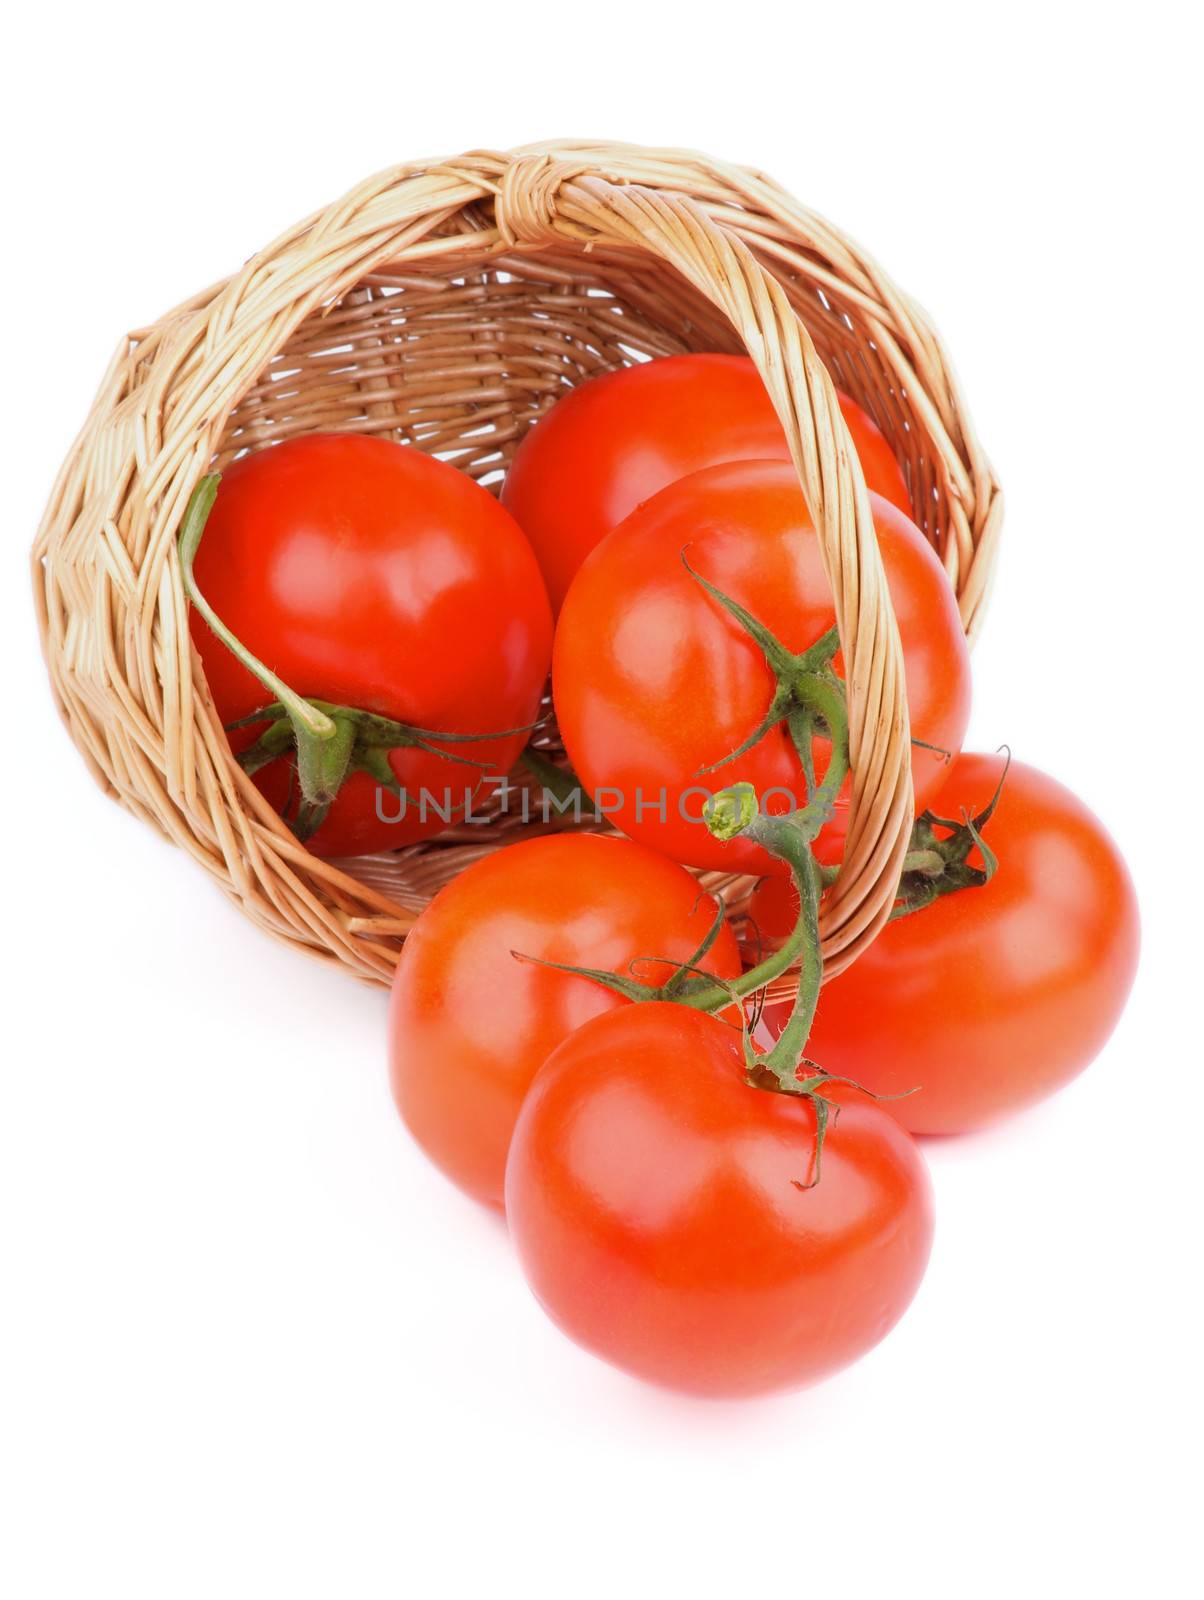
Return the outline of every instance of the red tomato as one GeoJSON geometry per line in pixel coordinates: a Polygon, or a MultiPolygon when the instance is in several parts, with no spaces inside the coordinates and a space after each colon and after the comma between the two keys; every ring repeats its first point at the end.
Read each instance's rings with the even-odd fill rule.
{"type": "MultiPolygon", "coordinates": [[[[560,729],[576,773],[622,831],[692,866],[761,874],[784,870],[749,839],[718,843],[700,822],[705,794],[741,780],[753,784],[771,814],[806,802],[806,782],[785,726],[774,728],[738,760],[699,775],[739,746],[759,725],[771,701],[775,681],[760,650],[682,566],[684,550],[693,569],[744,606],[792,651],[807,649],[834,624],[834,612],[814,530],[791,467],[775,462],[743,462],[716,466],[673,484],[633,513],[588,559],[569,593],[556,632],[552,680],[560,729]]],[[[875,525],[902,639],[913,737],[947,751],[960,749],[970,705],[970,664],[954,596],[934,551],[902,512],[872,496],[875,525]]],[[[945,778],[945,758],[916,744],[911,762],[919,807],[945,778]]],[[[820,859],[838,859],[847,825],[847,781],[836,814],[819,838],[820,859]]],[[[830,746],[815,741],[816,772],[822,775],[830,746]]]]}
{"type": "MultiPolygon", "coordinates": [[[[630,962],[653,955],[686,962],[704,941],[717,907],[685,870],[626,840],[568,833],[518,843],[474,863],[437,895],[407,938],[393,987],[389,1027],[392,1088],[402,1116],[425,1151],[459,1186],[480,1200],[500,1205],[510,1134],[529,1084],[549,1053],[583,1021],[631,1002],[590,980],[514,959],[512,952],[563,964],[604,969],[655,985],[670,977],[672,967],[643,961],[630,973],[630,962]]],[[[727,925],[699,966],[723,978],[740,974],[739,950],[727,925]]]]}
{"type": "MultiPolygon", "coordinates": [[[[806,1053],[830,1072],[847,1075],[881,1095],[918,1091],[884,1105],[903,1125],[917,1133],[961,1133],[1047,1096],[1081,1071],[1103,1046],[1121,1014],[1135,974],[1140,942],[1135,892],[1125,865],[1104,827],[1076,797],[1045,774],[1012,761],[997,808],[983,835],[999,862],[989,883],[960,890],[889,924],[853,965],[823,988],[806,1053]]],[[[964,754],[932,808],[952,820],[980,811],[990,800],[1004,765],[999,755],[964,754]]],[[[788,1014],[785,1007],[767,1009],[766,1019],[776,1035],[788,1014]]],[[[778,927],[783,919],[781,906],[763,919],[778,927]]]]}
{"type": "MultiPolygon", "coordinates": [[[[537,564],[519,528],[486,491],[446,464],[387,440],[350,434],[308,436],[245,456],[226,471],[196,559],[197,584],[218,615],[253,654],[301,695],[378,713],[396,721],[448,733],[501,730],[527,725],[537,714],[550,656],[550,612],[537,564]]],[[[432,835],[448,824],[432,811],[422,820],[416,799],[399,822],[378,820],[376,782],[363,772],[349,775],[309,847],[325,857],[389,849],[432,835]]],[[[222,722],[240,719],[271,700],[267,691],[193,612],[192,632],[222,722]]],[[[425,789],[443,807],[446,793],[459,805],[481,778],[480,768],[407,747],[390,753],[390,766],[407,793],[416,797],[425,789]]],[[[526,742],[520,732],[508,738],[447,747],[455,752],[508,771],[526,742]]],[[[255,777],[276,808],[283,811],[290,786],[290,763],[279,759],[255,777]]],[[[233,733],[234,749],[249,747],[261,729],[233,733]]],[[[385,817],[397,816],[397,798],[383,795],[385,817]]]]}
{"type": "Polygon", "coordinates": [[[843,1366],[876,1344],[903,1313],[919,1284],[931,1245],[932,1209],[926,1170],[914,1142],[872,1102],[833,1087],[841,1109],[827,1132],[818,1182],[813,1182],[816,1121],[812,1102],[747,1086],[738,1034],[715,1018],[680,1005],[653,1002],[600,1016],[564,1039],[537,1076],[517,1121],[506,1176],[506,1211],[522,1265],[537,1298],[565,1333],[627,1372],[675,1389],[718,1397],[748,1395],[799,1386],[843,1366]]]}
{"type": "MultiPolygon", "coordinates": [[[[798,895],[791,880],[784,876],[763,878],[750,899],[749,913],[758,937],[769,948],[779,948],[794,929],[799,909],[798,895]]],[[[766,1008],[768,1012],[780,1015],[783,1020],[790,1010],[788,1006],[766,1008]]]]}
{"type": "MultiPolygon", "coordinates": [[[[678,479],[720,462],[751,459],[790,460],[784,432],[757,370],[748,356],[693,354],[657,360],[599,376],[569,393],[532,429],[515,454],[502,489],[502,502],[524,529],[536,550],[554,608],[558,611],[574,575],[590,551],[643,501],[678,479]]],[[[860,459],[867,486],[912,515],[905,479],[889,444],[865,412],[847,396],[839,396],[841,410],[860,459]]]]}

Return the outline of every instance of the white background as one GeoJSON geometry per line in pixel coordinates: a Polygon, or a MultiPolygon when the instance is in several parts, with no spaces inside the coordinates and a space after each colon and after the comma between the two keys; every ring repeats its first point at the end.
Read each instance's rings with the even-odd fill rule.
{"type": "Polygon", "coordinates": [[[1197,84],[1180,7],[983,6],[541,6],[361,4],[343,7],[42,6],[12,29],[5,97],[4,583],[6,1044],[0,1098],[0,1591],[25,1597],[784,1595],[1185,1595],[1198,1592],[1199,1273],[1202,1173],[1199,1016],[1201,451],[1197,84]],[[691,1404],[638,1386],[570,1347],[528,1297],[500,1223],[454,1193],[405,1139],[386,1092],[383,997],[268,942],[182,857],[98,794],[55,718],[36,651],[24,556],[51,481],[119,336],[228,271],[298,217],[394,160],[565,134],[691,145],[762,166],[866,243],[938,317],[1010,497],[1003,565],[980,649],[971,747],[1011,746],[1079,790],[1114,829],[1132,863],[1144,905],[1144,964],[1126,1020],[1094,1068],[1055,1101],[991,1136],[928,1147],[939,1200],[936,1254],[915,1306],[894,1335],[854,1369],[814,1391],[751,1405],[691,1404]]]}

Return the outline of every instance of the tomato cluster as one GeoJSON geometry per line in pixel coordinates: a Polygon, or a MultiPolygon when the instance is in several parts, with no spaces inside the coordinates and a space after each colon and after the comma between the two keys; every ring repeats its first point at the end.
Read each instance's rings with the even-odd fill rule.
{"type": "Polygon", "coordinates": [[[953,595],[934,550],[910,518],[907,484],[888,442],[851,398],[839,402],[867,487],[902,648],[912,732],[917,816],[891,922],[856,963],[821,989],[820,906],[843,856],[850,777],[844,668],[816,533],[768,395],[749,359],[697,354],[648,363],[583,384],[540,421],[517,450],[498,501],[451,466],[381,438],[319,434],[248,455],[197,491],[180,535],[181,563],[208,685],[243,770],[313,852],[338,857],[431,840],[509,795],[512,767],[544,779],[539,829],[474,861],[437,895],[406,938],[388,1014],[391,1083],[400,1113],[425,1152],[470,1196],[504,1209],[521,1263],[539,1302],[574,1339],[630,1373],[691,1393],[738,1396],[797,1386],[846,1364],[877,1342],[910,1304],[929,1256],[933,1204],[916,1134],[966,1132],[1054,1091],[1096,1055],[1118,1018],[1137,964],[1138,926],[1133,887],[1116,848],[1091,812],[1050,778],[1004,758],[960,753],[970,710],[970,665],[953,595]],[[539,729],[548,674],[565,762],[539,729]],[[794,1002],[760,1007],[768,982],[796,973],[794,1002]],[[698,872],[714,872],[743,918],[738,930],[698,872]]]}

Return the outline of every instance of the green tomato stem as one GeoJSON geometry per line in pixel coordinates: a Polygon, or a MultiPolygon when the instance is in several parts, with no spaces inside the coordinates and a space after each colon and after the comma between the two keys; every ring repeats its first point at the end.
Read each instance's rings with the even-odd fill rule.
{"type": "Polygon", "coordinates": [[[316,740],[334,739],[336,732],[335,722],[295,692],[251,653],[218,616],[200,590],[195,580],[194,563],[220,484],[220,473],[211,473],[202,478],[190,497],[181,526],[178,544],[184,586],[191,603],[202,615],[210,628],[235,657],[265,686],[280,704],[299,733],[299,749],[303,733],[316,740]]]}
{"type": "Polygon", "coordinates": [[[819,922],[821,890],[820,876],[815,862],[809,855],[805,868],[794,875],[800,902],[800,915],[793,936],[799,947],[800,967],[799,984],[788,1020],[772,1050],[760,1060],[759,1065],[774,1075],[783,1086],[793,1082],[810,1033],[822,983],[823,966],[819,922]]]}
{"type": "Polygon", "coordinates": [[[782,946],[737,978],[721,986],[717,984],[699,985],[675,996],[681,1003],[710,1012],[721,1010],[736,998],[744,998],[755,993],[797,963],[801,966],[800,989],[814,987],[804,1023],[804,1039],[809,1028],[822,974],[818,927],[818,908],[823,886],[823,872],[812,856],[809,833],[814,820],[808,817],[810,806],[794,817],[775,818],[759,813],[753,786],[741,783],[719,793],[710,804],[706,816],[707,826],[714,836],[724,841],[739,836],[749,838],[788,866],[800,903],[800,914],[794,929],[782,946]]]}
{"type": "Polygon", "coordinates": [[[570,768],[558,766],[543,753],[530,744],[525,747],[520,758],[522,763],[561,806],[566,806],[579,794],[583,803],[588,802],[588,809],[594,810],[592,798],[585,794],[575,773],[570,768]]]}
{"type": "MultiPolygon", "coordinates": [[[[823,876],[811,850],[813,818],[807,818],[810,806],[796,817],[773,818],[757,810],[745,821],[756,800],[749,786],[739,786],[717,797],[708,825],[717,836],[741,834],[787,864],[801,907],[794,929],[780,949],[748,971],[731,987],[742,996],[750,995],[797,963],[800,969],[799,985],[788,1022],[773,1051],[759,1062],[780,1080],[793,1073],[809,1034],[822,980],[822,959],[818,918],[823,876]]],[[[721,1000],[702,1009],[715,1010],[721,1000]]]]}

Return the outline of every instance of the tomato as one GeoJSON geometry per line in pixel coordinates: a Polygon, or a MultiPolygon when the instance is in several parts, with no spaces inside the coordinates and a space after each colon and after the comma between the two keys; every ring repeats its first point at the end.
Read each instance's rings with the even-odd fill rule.
{"type": "Polygon", "coordinates": [[[576,1030],[554,1051],[534,1081],[516,1125],[506,1176],[506,1212],[520,1261],[537,1298],[558,1325],[582,1345],[630,1373],[672,1388],[703,1395],[740,1396],[799,1386],[849,1363],[883,1337],[911,1301],[928,1259],[933,1225],[926,1169],[914,1143],[878,1106],[849,1091],[831,1090],[841,1109],[827,1131],[818,1182],[814,1170],[816,1115],[811,1101],[746,1085],[739,1034],[715,1018],[678,1004],[654,1002],[609,1012],[576,1030]]]}
{"type": "MultiPolygon", "coordinates": [[[[790,465],[745,461],[710,468],[674,483],[637,510],[592,553],[572,586],[556,627],[552,681],[559,724],[572,765],[584,785],[624,832],[692,866],[761,874],[781,867],[747,838],[719,844],[700,823],[705,793],[741,781],[752,783],[771,815],[805,802],[808,791],[797,754],[783,724],[769,731],[747,753],[709,773],[702,770],[735,750],[762,722],[776,683],[760,649],[683,567],[683,551],[695,571],[745,607],[792,651],[809,648],[834,624],[834,611],[812,523],[790,465]]],[[[913,738],[952,752],[960,747],[971,703],[968,654],[953,593],[934,551],[905,516],[879,497],[871,497],[878,538],[902,640],[913,738]]],[[[911,764],[920,807],[943,781],[946,758],[916,744],[911,764]]],[[[820,836],[816,853],[827,862],[838,857],[847,825],[847,780],[835,816],[820,836]]],[[[817,774],[823,774],[830,746],[818,739],[814,747],[817,774]]]]}
{"type": "MultiPolygon", "coordinates": [[[[670,483],[712,464],[745,459],[790,460],[785,435],[757,370],[748,356],[693,354],[657,360],[602,375],[573,390],[536,424],[518,448],[502,488],[502,502],[525,530],[535,549],[557,611],[577,570],[591,550],[636,507],[670,483]]],[[[841,394],[840,405],[868,485],[910,516],[911,508],[904,476],[889,444],[865,412],[851,399],[841,394]]]]}
{"type": "MultiPolygon", "coordinates": [[[[806,1053],[832,1073],[846,1074],[881,1095],[918,1091],[884,1105],[904,1126],[920,1134],[970,1131],[1051,1094],[1085,1067],[1103,1046],[1121,1014],[1135,974],[1139,945],[1139,920],[1133,885],[1119,851],[1098,820],[1073,794],[1041,772],[1013,761],[983,837],[999,861],[995,875],[984,886],[963,888],[889,924],[853,965],[823,988],[806,1053]]],[[[1000,755],[965,754],[957,761],[933,809],[953,821],[989,803],[1004,767],[1000,755]]],[[[780,930],[781,906],[753,914],[780,930]]],[[[772,1032],[785,1021],[785,1007],[765,1011],[772,1032]]]]}
{"type": "MultiPolygon", "coordinates": [[[[348,434],[311,435],[245,456],[225,472],[194,564],[199,587],[218,615],[248,649],[301,696],[344,704],[442,734],[517,729],[537,716],[550,656],[551,620],[546,594],[530,547],[513,519],[485,491],[450,466],[386,439],[348,434]]],[[[362,771],[349,774],[309,847],[325,856],[390,849],[436,833],[448,824],[432,807],[422,818],[418,798],[425,789],[444,811],[478,785],[482,768],[413,747],[391,751],[388,765],[412,800],[401,821],[378,819],[376,781],[362,771]]],[[[222,722],[244,718],[273,698],[193,611],[192,632],[222,722]]],[[[506,772],[526,742],[524,733],[446,748],[506,772]]],[[[255,776],[276,809],[283,811],[290,791],[290,762],[279,758],[255,776]]],[[[245,750],[262,726],[232,734],[234,750],[245,750]]],[[[387,819],[398,816],[398,800],[384,793],[381,808],[387,819]]]]}
{"type": "MultiPolygon", "coordinates": [[[[459,1186],[478,1199],[500,1205],[510,1134],[529,1084],[553,1048],[586,1020],[631,1002],[588,979],[515,959],[512,951],[541,960],[629,974],[653,986],[670,977],[671,967],[638,959],[658,956],[686,962],[700,946],[715,918],[716,904],[685,870],[629,841],[584,834],[563,834],[518,843],[486,857],[465,870],[436,896],[407,938],[392,991],[389,1027],[392,1089],[403,1118],[425,1151],[459,1186]]],[[[727,924],[699,966],[720,977],[735,978],[741,959],[727,924]]]]}
{"type": "MultiPolygon", "coordinates": [[[[791,881],[785,875],[763,878],[752,895],[749,905],[749,914],[759,940],[771,949],[780,946],[791,933],[798,915],[798,895],[791,881]]],[[[789,1006],[766,1007],[768,1013],[786,1015],[789,1006]]]]}

